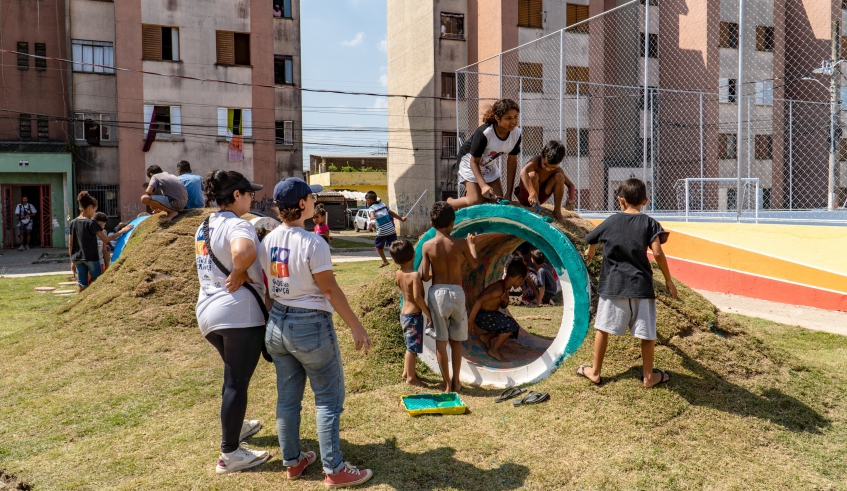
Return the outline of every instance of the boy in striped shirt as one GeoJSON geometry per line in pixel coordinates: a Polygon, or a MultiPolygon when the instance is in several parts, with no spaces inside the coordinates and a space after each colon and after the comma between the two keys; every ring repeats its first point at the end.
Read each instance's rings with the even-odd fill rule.
{"type": "Polygon", "coordinates": [[[400,216],[379,200],[377,194],[373,191],[368,191],[365,196],[366,202],[369,212],[370,219],[375,222],[376,230],[376,236],[374,245],[382,260],[382,267],[388,266],[389,263],[384,252],[384,248],[389,247],[393,242],[397,240],[396,230],[394,224],[394,218],[404,222],[406,218],[400,216]]]}

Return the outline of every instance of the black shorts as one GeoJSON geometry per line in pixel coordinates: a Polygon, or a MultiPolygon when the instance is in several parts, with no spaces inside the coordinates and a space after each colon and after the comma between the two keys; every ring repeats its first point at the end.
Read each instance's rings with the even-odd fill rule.
{"type": "Polygon", "coordinates": [[[383,249],[390,246],[390,245],[397,240],[397,233],[385,236],[376,236],[374,244],[377,249],[383,249]]]}
{"type": "Polygon", "coordinates": [[[519,324],[511,317],[499,311],[490,311],[480,310],[475,318],[475,322],[480,329],[492,334],[500,334],[509,333],[511,339],[516,339],[520,328],[519,324]]]}

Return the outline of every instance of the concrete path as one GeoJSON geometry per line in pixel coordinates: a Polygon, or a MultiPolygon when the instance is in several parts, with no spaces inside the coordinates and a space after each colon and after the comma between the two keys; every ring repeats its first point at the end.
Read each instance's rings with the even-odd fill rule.
{"type": "Polygon", "coordinates": [[[760,318],[789,325],[795,325],[809,329],[843,335],[847,336],[847,312],[832,311],[773,302],[728,294],[698,290],[698,292],[718,307],[723,312],[760,318]]]}
{"type": "Polygon", "coordinates": [[[28,250],[20,251],[16,249],[0,249],[0,275],[11,277],[19,275],[28,276],[36,274],[65,273],[70,274],[70,262],[36,264],[32,264],[36,261],[44,254],[56,255],[67,254],[67,249],[59,248],[33,248],[28,250]]]}
{"type": "Polygon", "coordinates": [[[368,251],[356,252],[347,252],[336,254],[332,254],[332,262],[336,263],[359,262],[364,261],[381,260],[378,254],[375,250],[366,250],[368,251]]]}

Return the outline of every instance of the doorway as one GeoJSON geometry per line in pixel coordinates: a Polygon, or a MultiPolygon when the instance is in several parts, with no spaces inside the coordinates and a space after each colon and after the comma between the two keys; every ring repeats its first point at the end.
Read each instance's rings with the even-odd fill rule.
{"type": "Polygon", "coordinates": [[[52,247],[52,209],[51,188],[50,184],[4,184],[1,191],[3,204],[3,248],[14,248],[20,245],[20,233],[18,227],[18,220],[15,214],[15,209],[22,201],[23,196],[28,197],[28,202],[36,208],[36,214],[33,220],[33,227],[30,237],[30,247],[52,247]]]}

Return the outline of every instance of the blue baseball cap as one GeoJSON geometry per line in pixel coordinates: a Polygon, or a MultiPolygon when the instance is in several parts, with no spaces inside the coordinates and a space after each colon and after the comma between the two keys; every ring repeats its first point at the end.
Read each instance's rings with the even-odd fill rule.
{"type": "Polygon", "coordinates": [[[275,200],[280,208],[292,208],[298,206],[300,200],[305,199],[310,194],[320,193],[324,188],[320,185],[309,185],[302,179],[294,177],[290,177],[278,182],[275,187],[273,196],[275,200]]]}

